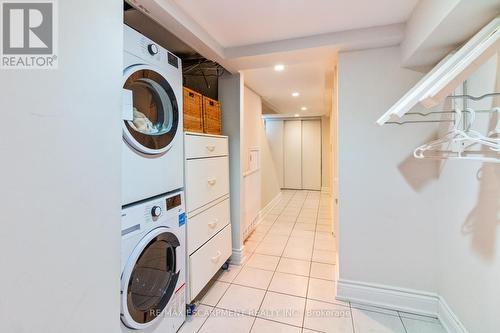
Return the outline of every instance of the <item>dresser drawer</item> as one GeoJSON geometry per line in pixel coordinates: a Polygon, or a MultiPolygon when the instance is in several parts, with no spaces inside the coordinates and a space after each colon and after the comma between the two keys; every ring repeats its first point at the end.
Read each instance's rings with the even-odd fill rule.
{"type": "Polygon", "coordinates": [[[188,213],[209,203],[229,193],[229,175],[228,156],[224,157],[219,157],[202,159],[186,160],[186,201],[188,213]]]}
{"type": "Polygon", "coordinates": [[[218,156],[228,156],[228,141],[227,137],[214,137],[210,136],[194,135],[186,134],[185,139],[185,149],[186,159],[209,157],[218,156]]]}
{"type": "Polygon", "coordinates": [[[229,198],[228,198],[197,215],[191,218],[188,218],[187,226],[188,236],[187,242],[188,246],[188,253],[191,254],[208,240],[230,223],[229,204],[229,198]]]}
{"type": "Polygon", "coordinates": [[[231,231],[231,225],[229,224],[198,250],[189,257],[189,261],[190,301],[197,296],[215,274],[232,254],[231,231]]]}

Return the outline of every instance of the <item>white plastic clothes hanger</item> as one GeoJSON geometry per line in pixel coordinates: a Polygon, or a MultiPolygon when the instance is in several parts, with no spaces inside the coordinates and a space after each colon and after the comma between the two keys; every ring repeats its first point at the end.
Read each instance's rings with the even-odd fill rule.
{"type": "Polygon", "coordinates": [[[492,112],[497,112],[498,114],[497,119],[497,123],[495,129],[491,130],[488,134],[488,137],[495,140],[500,140],[499,135],[500,137],[500,107],[496,107],[492,109],[492,112]]]}
{"type": "Polygon", "coordinates": [[[425,144],[418,147],[414,150],[414,157],[422,159],[428,157],[424,155],[424,152],[431,150],[434,150],[434,148],[441,148],[444,144],[452,142],[454,138],[462,134],[463,131],[459,128],[462,122],[462,111],[457,109],[453,111],[455,111],[455,122],[453,128],[443,137],[425,144]]]}
{"type": "MultiPolygon", "coordinates": [[[[498,114],[497,119],[497,123],[495,127],[495,129],[491,130],[488,134],[488,139],[489,139],[500,144],[500,107],[496,107],[492,109],[492,112],[497,112],[498,114]]],[[[490,148],[495,151],[500,152],[500,149],[496,149],[490,148]]]]}
{"type": "Polygon", "coordinates": [[[463,110],[456,109],[455,124],[452,130],[443,137],[439,139],[435,140],[416,148],[414,152],[414,157],[421,159],[427,158],[440,159],[459,159],[478,160],[488,162],[500,163],[500,159],[481,156],[464,156],[465,149],[469,148],[474,145],[479,144],[484,145],[495,151],[500,151],[500,141],[487,137],[476,131],[470,129],[475,119],[475,111],[470,108],[463,110]],[[462,112],[467,112],[471,115],[471,119],[465,131],[459,128],[463,120],[462,112]],[[442,155],[426,156],[425,151],[435,151],[441,153],[442,155]],[[450,150],[440,150],[444,144],[447,144],[453,148],[450,150]]]}
{"type": "Polygon", "coordinates": [[[486,136],[479,132],[471,129],[472,125],[476,118],[476,113],[472,108],[468,108],[463,111],[468,112],[471,116],[469,123],[465,132],[465,136],[459,139],[455,139],[459,142],[465,142],[466,140],[470,141],[468,143],[463,145],[463,151],[477,144],[480,144],[486,146],[490,149],[494,151],[500,151],[500,139],[490,137],[490,133],[486,136]]]}
{"type": "MultiPolygon", "coordinates": [[[[456,147],[454,151],[460,156],[464,152],[469,148],[477,144],[481,145],[486,146],[494,151],[500,151],[500,141],[495,139],[490,138],[476,131],[471,129],[472,125],[476,118],[476,113],[472,108],[468,108],[462,111],[456,109],[456,112],[460,112],[459,120],[456,125],[453,131],[456,135],[450,140],[450,144],[454,145],[456,147]],[[465,130],[460,129],[460,123],[464,121],[463,116],[464,111],[470,114],[470,119],[465,130]]],[[[435,146],[429,148],[433,149],[435,146]]]]}

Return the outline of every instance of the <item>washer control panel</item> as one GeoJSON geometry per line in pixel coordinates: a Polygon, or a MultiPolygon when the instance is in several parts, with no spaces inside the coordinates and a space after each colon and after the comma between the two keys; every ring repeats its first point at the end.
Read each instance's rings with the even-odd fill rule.
{"type": "Polygon", "coordinates": [[[169,210],[173,209],[182,205],[182,201],[181,194],[177,194],[177,195],[170,197],[166,199],[166,204],[167,210],[169,210]]]}
{"type": "Polygon", "coordinates": [[[178,227],[185,223],[185,218],[184,197],[183,192],[177,192],[155,198],[150,200],[124,207],[122,211],[122,235],[139,233],[151,228],[159,226],[178,227]]]}

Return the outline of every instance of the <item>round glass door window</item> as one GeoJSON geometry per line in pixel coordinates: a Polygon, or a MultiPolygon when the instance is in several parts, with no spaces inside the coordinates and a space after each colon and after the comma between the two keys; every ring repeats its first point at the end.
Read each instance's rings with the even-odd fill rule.
{"type": "Polygon", "coordinates": [[[179,276],[177,269],[176,247],[180,246],[176,236],[168,232],[163,232],[149,241],[137,259],[130,275],[126,292],[126,300],[128,313],[134,323],[124,323],[128,326],[132,326],[148,324],[160,315],[167,305],[174,293],[179,276]]]}
{"type": "Polygon", "coordinates": [[[138,66],[138,70],[132,70],[126,79],[123,88],[131,91],[133,99],[133,120],[124,120],[124,130],[125,138],[130,145],[141,153],[150,154],[161,154],[168,150],[177,132],[179,123],[179,113],[178,104],[173,89],[164,77],[154,70],[138,66]]]}

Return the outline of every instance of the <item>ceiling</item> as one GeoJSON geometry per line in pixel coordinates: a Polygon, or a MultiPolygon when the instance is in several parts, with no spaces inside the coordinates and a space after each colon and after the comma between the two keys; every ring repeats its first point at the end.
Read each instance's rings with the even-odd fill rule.
{"type": "Polygon", "coordinates": [[[204,57],[220,64],[232,73],[243,73],[246,85],[263,97],[265,103],[279,113],[296,114],[302,105],[308,107],[307,115],[327,114],[332,110],[333,74],[337,52],[401,45],[402,65],[417,69],[431,66],[459,44],[477,32],[490,18],[498,13],[499,0],[453,0],[447,1],[427,0],[208,0],[125,0],[133,6],[144,12],[204,57]],[[285,64],[284,72],[273,71],[274,64],[285,64]],[[291,91],[300,91],[300,98],[292,98],[291,91]]]}
{"type": "Polygon", "coordinates": [[[247,86],[259,94],[274,111],[285,114],[320,115],[327,114],[331,111],[333,87],[333,74],[337,51],[345,49],[357,49],[378,46],[398,45],[403,38],[404,27],[401,23],[408,19],[418,0],[254,0],[250,1],[216,0],[205,1],[193,0],[128,0],[131,5],[144,11],[168,30],[206,58],[216,61],[233,73],[242,72],[247,86]],[[277,63],[286,65],[284,72],[276,72],[273,68],[277,63]],[[298,91],[301,96],[294,99],[291,95],[292,91],[298,91]],[[307,111],[299,110],[303,106],[307,107],[307,111]]]}
{"type": "MultiPolygon", "coordinates": [[[[245,84],[261,96],[266,103],[276,112],[285,114],[316,115],[328,114],[331,109],[333,74],[337,51],[343,46],[338,42],[356,37],[350,32],[358,29],[390,25],[405,22],[412,12],[418,0],[379,0],[375,1],[357,0],[307,0],[257,0],[247,1],[221,0],[200,1],[196,0],[172,0],[189,16],[220,45],[224,52],[223,64],[233,71],[243,72],[245,84]],[[272,68],[278,63],[286,65],[284,72],[277,72],[272,68]],[[290,95],[294,91],[300,92],[300,96],[295,98],[290,95]],[[307,106],[307,111],[300,110],[302,106],[307,106]]],[[[402,37],[402,28],[398,28],[396,33],[382,31],[361,42],[358,48],[368,47],[373,39],[378,45],[385,43],[378,36],[391,35],[386,44],[394,45],[400,42],[402,37]]]]}
{"type": "Polygon", "coordinates": [[[298,114],[302,116],[317,115],[322,115],[326,113],[330,110],[331,103],[333,74],[334,62],[337,57],[333,53],[328,59],[332,61],[317,61],[290,62],[284,61],[286,64],[285,70],[281,72],[276,72],[273,67],[266,67],[247,70],[243,71],[244,79],[245,84],[261,96],[264,101],[277,113],[290,114],[298,114]],[[293,92],[298,92],[300,95],[296,97],[291,96],[293,92]],[[306,111],[300,109],[303,107],[307,107],[306,111]]]}
{"type": "Polygon", "coordinates": [[[253,0],[249,1],[219,0],[200,1],[196,0],[173,0],[222,46],[226,48],[321,34],[391,24],[405,22],[413,10],[418,0],[282,0],[253,0]]]}

